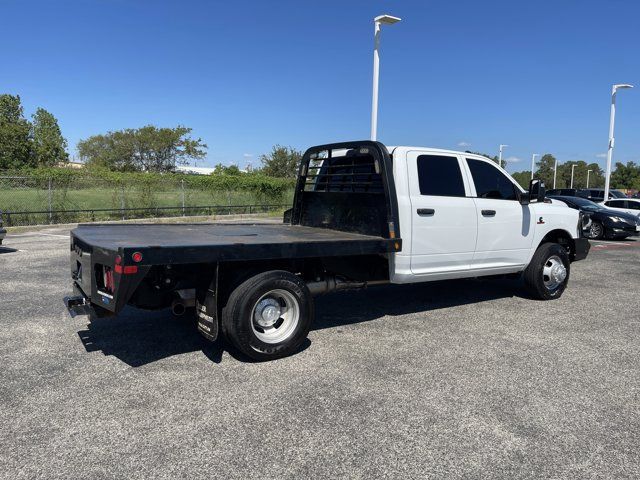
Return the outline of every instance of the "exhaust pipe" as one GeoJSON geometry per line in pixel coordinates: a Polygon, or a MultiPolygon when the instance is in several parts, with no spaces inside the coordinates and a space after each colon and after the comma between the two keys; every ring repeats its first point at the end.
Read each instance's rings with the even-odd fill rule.
{"type": "Polygon", "coordinates": [[[180,300],[174,300],[171,305],[171,310],[174,316],[182,316],[184,315],[186,311],[186,307],[184,303],[180,300]]]}
{"type": "Polygon", "coordinates": [[[195,300],[196,293],[195,289],[184,289],[175,291],[176,297],[173,301],[171,305],[171,309],[172,313],[176,316],[181,316],[185,314],[187,309],[191,307],[195,307],[195,300]]]}
{"type": "Polygon", "coordinates": [[[389,280],[359,281],[348,281],[334,276],[330,276],[322,280],[313,282],[308,282],[307,286],[313,296],[316,296],[328,293],[332,291],[341,290],[345,290],[362,289],[370,286],[388,284],[389,280]]]}

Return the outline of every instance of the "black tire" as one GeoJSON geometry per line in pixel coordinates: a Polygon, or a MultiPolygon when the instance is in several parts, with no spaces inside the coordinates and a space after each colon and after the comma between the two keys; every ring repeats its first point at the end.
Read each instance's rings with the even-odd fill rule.
{"type": "Polygon", "coordinates": [[[605,237],[605,230],[603,225],[601,222],[593,221],[589,230],[589,238],[592,239],[599,240],[605,237]]]}
{"type": "Polygon", "coordinates": [[[305,283],[298,277],[289,272],[276,270],[258,274],[248,279],[235,288],[231,294],[222,312],[221,326],[224,337],[237,349],[254,360],[263,361],[284,357],[297,352],[308,335],[314,316],[314,310],[313,299],[305,283]],[[276,321],[275,326],[281,320],[283,326],[285,321],[289,321],[291,326],[286,337],[274,342],[261,340],[260,335],[267,336],[266,330],[261,330],[254,317],[254,310],[263,297],[271,292],[283,292],[287,292],[286,297],[292,304],[292,311],[298,311],[297,322],[283,320],[284,314],[276,321]]]}
{"type": "Polygon", "coordinates": [[[555,243],[544,243],[538,247],[524,273],[524,279],[527,289],[534,298],[544,300],[551,300],[560,298],[567,286],[570,274],[570,261],[568,253],[564,247],[555,243]],[[563,281],[559,282],[557,286],[552,284],[555,279],[549,277],[545,275],[545,267],[550,268],[556,260],[556,258],[560,260],[566,272],[566,275],[563,281]],[[545,283],[546,278],[548,281],[549,285],[545,283]]]}

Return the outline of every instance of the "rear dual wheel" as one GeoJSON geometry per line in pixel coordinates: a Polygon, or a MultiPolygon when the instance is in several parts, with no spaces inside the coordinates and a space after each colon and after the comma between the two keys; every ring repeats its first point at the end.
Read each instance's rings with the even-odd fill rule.
{"type": "Polygon", "coordinates": [[[253,276],[239,285],[231,294],[222,312],[222,330],[227,340],[243,353],[253,359],[262,361],[284,357],[298,351],[308,334],[314,316],[313,299],[304,281],[287,271],[269,271],[253,276]]]}

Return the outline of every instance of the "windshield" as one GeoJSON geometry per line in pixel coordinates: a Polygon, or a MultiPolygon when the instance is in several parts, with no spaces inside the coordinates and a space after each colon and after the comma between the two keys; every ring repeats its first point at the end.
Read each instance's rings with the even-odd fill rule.
{"type": "Polygon", "coordinates": [[[600,205],[587,199],[578,197],[556,197],[557,199],[562,201],[566,203],[570,206],[579,208],[580,209],[588,211],[602,211],[606,209],[600,205]]]}
{"type": "Polygon", "coordinates": [[[612,197],[617,198],[627,198],[627,196],[622,192],[618,190],[611,190],[610,192],[612,197]]]}

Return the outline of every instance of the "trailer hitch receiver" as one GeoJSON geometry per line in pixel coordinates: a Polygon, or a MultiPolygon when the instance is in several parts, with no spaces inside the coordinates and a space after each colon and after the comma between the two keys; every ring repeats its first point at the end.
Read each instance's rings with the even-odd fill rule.
{"type": "Polygon", "coordinates": [[[64,297],[64,303],[72,319],[78,315],[86,315],[90,314],[91,308],[84,296],[80,295],[76,296],[70,296],[64,297]]]}

